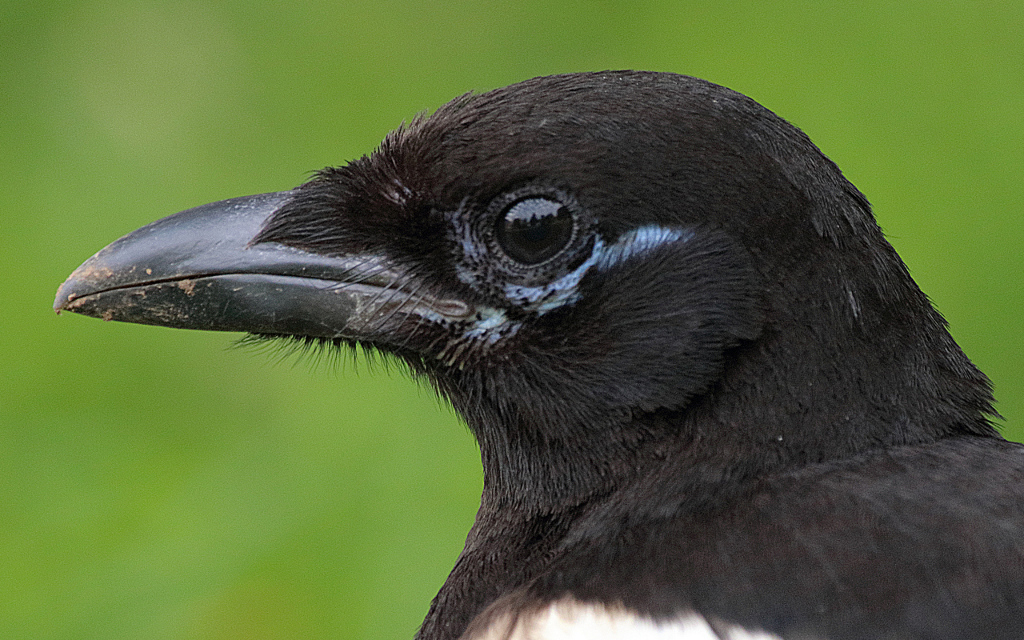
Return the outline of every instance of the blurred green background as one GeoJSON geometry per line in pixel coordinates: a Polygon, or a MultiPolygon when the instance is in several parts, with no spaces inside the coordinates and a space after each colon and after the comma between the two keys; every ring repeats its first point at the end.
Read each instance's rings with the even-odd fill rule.
{"type": "Polygon", "coordinates": [[[63,639],[410,638],[450,568],[473,518],[481,483],[475,444],[454,415],[406,376],[344,359],[338,367],[230,348],[235,337],[102,322],[50,311],[55,288],[81,262],[113,239],[153,219],[212,200],[293,187],[317,168],[369,152],[390,128],[467,90],[485,90],[541,74],[614,68],[658,69],[697,75],[746,93],[804,129],[872,201],[881,224],[968,354],[993,379],[1007,437],[1024,438],[1024,223],[1024,3],[859,2],[834,9],[820,2],[347,2],[5,2],[0,5],[0,346],[0,638],[63,639]]]}

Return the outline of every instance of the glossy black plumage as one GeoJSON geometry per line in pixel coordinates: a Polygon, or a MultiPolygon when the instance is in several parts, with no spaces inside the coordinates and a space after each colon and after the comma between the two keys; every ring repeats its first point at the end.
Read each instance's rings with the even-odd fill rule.
{"type": "Polygon", "coordinates": [[[110,318],[198,328],[239,329],[217,314],[241,301],[261,317],[251,330],[371,345],[404,359],[451,400],[480,442],[485,478],[481,509],[458,562],[427,615],[420,638],[458,638],[471,624],[478,631],[510,608],[530,612],[562,597],[612,604],[661,620],[691,610],[711,620],[790,637],[1010,638],[1024,636],[1024,448],[1000,439],[985,416],[992,414],[989,382],[962,353],[873,220],[867,201],[802,133],[746,97],[700,80],[670,74],[609,72],[539,78],[480,95],[464,96],[389,136],[376,153],[331,170],[283,196],[210,207],[214,228],[242,207],[261,231],[233,247],[231,257],[181,267],[181,246],[149,248],[113,281],[105,270],[139,241],[130,236],[87,263],[60,289],[55,307],[110,318]],[[290,293],[301,322],[260,311],[269,283],[290,293]],[[509,213],[518,202],[534,212],[521,239],[509,213]],[[225,293],[239,272],[262,281],[225,293]],[[553,222],[555,210],[572,220],[571,234],[553,222]]]}

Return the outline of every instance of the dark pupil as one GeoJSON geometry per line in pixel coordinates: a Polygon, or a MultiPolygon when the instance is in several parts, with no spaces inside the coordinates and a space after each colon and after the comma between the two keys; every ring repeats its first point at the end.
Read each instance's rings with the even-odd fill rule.
{"type": "Polygon", "coordinates": [[[514,203],[497,223],[497,240],[509,257],[518,262],[530,265],[542,262],[558,254],[571,240],[573,232],[573,220],[570,212],[558,202],[542,198],[529,198],[514,203]]]}

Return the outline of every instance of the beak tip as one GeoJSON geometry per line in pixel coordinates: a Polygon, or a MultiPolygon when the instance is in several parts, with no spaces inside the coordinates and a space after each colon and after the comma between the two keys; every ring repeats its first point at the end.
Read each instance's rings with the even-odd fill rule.
{"type": "Polygon", "coordinates": [[[53,309],[59,316],[62,310],[66,309],[67,305],[71,300],[72,295],[65,293],[67,282],[66,280],[57,290],[53,304],[53,309]]]}
{"type": "Polygon", "coordinates": [[[53,306],[54,311],[59,315],[61,311],[76,312],[74,301],[102,289],[116,277],[115,272],[101,260],[96,255],[90,258],[72,272],[59,287],[55,295],[53,306]]]}
{"type": "Polygon", "coordinates": [[[73,311],[70,304],[81,295],[75,291],[81,287],[81,280],[78,276],[78,269],[61,284],[56,293],[53,305],[54,310],[59,316],[62,311],[73,311]]]}

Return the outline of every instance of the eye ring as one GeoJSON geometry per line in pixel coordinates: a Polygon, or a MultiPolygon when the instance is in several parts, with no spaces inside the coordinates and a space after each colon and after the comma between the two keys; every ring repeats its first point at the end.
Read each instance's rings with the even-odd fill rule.
{"type": "Polygon", "coordinates": [[[577,233],[577,222],[572,210],[565,202],[547,195],[529,194],[509,201],[503,206],[494,223],[494,238],[498,246],[509,259],[523,266],[532,267],[542,264],[554,258],[572,245],[577,233]]]}

